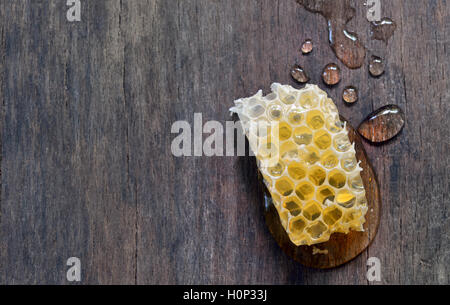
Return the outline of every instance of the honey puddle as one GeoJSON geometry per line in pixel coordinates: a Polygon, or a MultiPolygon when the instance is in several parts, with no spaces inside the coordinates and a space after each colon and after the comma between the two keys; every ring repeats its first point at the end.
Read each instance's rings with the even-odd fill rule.
{"type": "Polygon", "coordinates": [[[363,44],[359,41],[358,36],[354,33],[347,31],[346,26],[349,21],[355,17],[355,10],[350,4],[349,0],[336,1],[326,0],[297,0],[297,2],[309,11],[320,14],[326,18],[328,26],[329,38],[329,42],[332,49],[341,62],[349,68],[354,69],[360,68],[364,63],[366,53],[366,49],[363,44]]]}

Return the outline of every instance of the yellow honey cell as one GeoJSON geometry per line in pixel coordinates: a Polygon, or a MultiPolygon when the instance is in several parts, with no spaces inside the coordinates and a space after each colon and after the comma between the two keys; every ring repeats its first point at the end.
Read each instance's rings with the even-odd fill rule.
{"type": "Polygon", "coordinates": [[[347,177],[346,176],[342,171],[338,170],[335,169],[329,173],[329,179],[328,177],[329,184],[333,187],[337,189],[339,189],[345,186],[347,177]]]}
{"type": "Polygon", "coordinates": [[[301,124],[303,118],[303,114],[301,109],[299,108],[293,108],[295,109],[291,109],[288,113],[288,122],[293,126],[295,126],[301,124]]]}
{"type": "Polygon", "coordinates": [[[368,209],[364,186],[361,176],[361,169],[356,158],[354,146],[349,140],[348,133],[344,123],[340,121],[337,107],[324,91],[311,84],[300,90],[279,84],[272,84],[272,93],[264,97],[261,90],[252,97],[237,100],[231,111],[238,114],[249,143],[258,143],[250,147],[255,150],[259,168],[278,212],[282,225],[295,245],[311,245],[328,241],[331,234],[338,232],[347,234],[350,230],[362,231],[368,209]],[[254,130],[248,126],[264,126],[263,130],[254,130]]]}
{"type": "Polygon", "coordinates": [[[299,198],[304,201],[306,201],[314,197],[314,191],[315,191],[314,187],[311,183],[307,182],[301,182],[298,186],[296,190],[296,193],[299,198]]]}
{"type": "Polygon", "coordinates": [[[267,169],[267,170],[270,176],[275,177],[279,177],[283,174],[285,167],[284,163],[281,161],[280,161],[275,164],[276,165],[270,166],[267,169]]]}
{"type": "Polygon", "coordinates": [[[321,156],[320,164],[327,169],[332,169],[336,167],[339,162],[338,158],[335,153],[331,150],[326,152],[321,156]]]}
{"type": "Polygon", "coordinates": [[[326,178],[326,171],[320,167],[318,166],[313,166],[309,171],[309,179],[314,185],[319,186],[323,184],[326,178]]]}
{"type": "Polygon", "coordinates": [[[293,218],[290,222],[289,226],[289,230],[292,236],[297,239],[299,238],[303,235],[304,231],[305,228],[308,222],[302,217],[300,215],[299,217],[293,218]]]}
{"type": "Polygon", "coordinates": [[[312,110],[307,113],[307,116],[306,120],[307,124],[311,129],[315,130],[319,129],[323,127],[325,123],[325,120],[323,114],[318,110],[312,110]]]}
{"type": "Polygon", "coordinates": [[[335,190],[330,186],[323,186],[317,190],[316,197],[316,198],[321,204],[325,205],[326,201],[328,200],[332,202],[334,201],[335,197],[335,190]]]}
{"type": "Polygon", "coordinates": [[[288,196],[293,192],[294,188],[294,186],[292,182],[289,178],[285,177],[280,177],[282,178],[277,179],[275,183],[275,187],[279,194],[283,196],[288,196]]]}
{"type": "Polygon", "coordinates": [[[312,239],[318,239],[328,230],[328,226],[325,225],[322,221],[318,221],[318,222],[311,225],[306,229],[306,231],[312,239]]]}
{"type": "Polygon", "coordinates": [[[293,162],[288,166],[288,170],[289,176],[296,180],[300,180],[306,177],[307,170],[303,163],[297,162],[293,162]]]}
{"type": "Polygon", "coordinates": [[[283,208],[289,211],[289,213],[293,216],[297,216],[302,213],[302,204],[300,200],[296,196],[293,196],[286,198],[283,203],[283,208]]]}
{"type": "Polygon", "coordinates": [[[275,127],[274,132],[274,136],[278,136],[279,141],[283,141],[287,140],[291,137],[292,133],[292,127],[286,122],[281,122],[275,127]]]}
{"type": "Polygon", "coordinates": [[[312,141],[313,135],[311,129],[305,126],[303,126],[296,128],[294,131],[294,142],[299,145],[307,145],[311,143],[312,141]]]}
{"type": "Polygon", "coordinates": [[[341,206],[347,208],[351,207],[355,204],[356,200],[356,196],[351,191],[347,190],[341,190],[336,196],[336,202],[341,206]]]}
{"type": "Polygon", "coordinates": [[[315,220],[320,217],[322,213],[322,209],[320,205],[316,202],[314,201],[310,201],[306,206],[303,211],[303,216],[307,219],[311,221],[315,220]]]}
{"type": "Polygon", "coordinates": [[[303,151],[302,156],[303,160],[310,165],[312,165],[319,161],[320,159],[320,154],[317,148],[310,146],[309,146],[303,151]]]}
{"type": "Polygon", "coordinates": [[[280,145],[280,153],[281,159],[288,160],[294,160],[298,159],[298,157],[299,151],[297,146],[294,142],[290,141],[287,141],[280,145]]]}
{"type": "Polygon", "coordinates": [[[322,150],[328,149],[331,145],[332,139],[330,134],[325,130],[321,130],[317,132],[316,132],[314,136],[314,142],[317,147],[322,150]]]}
{"type": "Polygon", "coordinates": [[[331,226],[335,224],[336,222],[340,220],[343,214],[341,210],[338,207],[334,206],[332,207],[330,207],[324,210],[323,215],[323,219],[325,223],[329,226],[331,226]]]}

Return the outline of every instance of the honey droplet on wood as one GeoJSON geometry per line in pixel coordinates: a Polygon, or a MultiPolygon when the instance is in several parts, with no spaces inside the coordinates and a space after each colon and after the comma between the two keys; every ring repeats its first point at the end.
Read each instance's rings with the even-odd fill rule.
{"type": "Polygon", "coordinates": [[[295,65],[291,70],[291,75],[293,79],[300,83],[305,83],[309,81],[309,77],[308,76],[302,67],[298,65],[295,65]]]}
{"type": "Polygon", "coordinates": [[[394,105],[387,105],[377,110],[372,113],[362,122],[358,128],[358,131],[363,137],[372,142],[378,143],[390,140],[400,133],[405,123],[404,113],[398,106],[394,105]]]}
{"type": "Polygon", "coordinates": [[[358,92],[356,88],[352,86],[349,86],[345,88],[343,92],[343,99],[346,103],[351,104],[355,103],[358,99],[358,92]]]}
{"type": "Polygon", "coordinates": [[[302,45],[301,50],[303,54],[308,54],[312,52],[313,48],[313,44],[311,40],[309,39],[307,39],[307,41],[306,39],[302,45]]]}
{"type": "Polygon", "coordinates": [[[392,37],[397,27],[395,22],[389,18],[383,18],[383,19],[379,21],[375,21],[371,22],[371,35],[372,39],[384,41],[387,45],[389,39],[392,37]]]}
{"type": "Polygon", "coordinates": [[[331,85],[336,85],[340,80],[340,69],[336,64],[332,63],[331,63],[326,66],[325,67],[322,74],[323,81],[328,85],[333,86],[331,85]]]}
{"type": "Polygon", "coordinates": [[[378,77],[382,75],[384,72],[384,64],[383,60],[379,57],[375,56],[372,56],[369,65],[369,70],[370,74],[374,77],[378,77]]]}

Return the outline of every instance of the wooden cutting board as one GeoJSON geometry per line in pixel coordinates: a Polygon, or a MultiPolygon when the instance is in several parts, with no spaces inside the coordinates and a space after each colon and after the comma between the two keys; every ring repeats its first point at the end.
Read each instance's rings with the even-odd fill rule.
{"type": "Polygon", "coordinates": [[[333,268],[339,266],[348,262],[356,257],[366,249],[372,242],[377,232],[380,221],[380,214],[381,204],[378,181],[376,175],[368,158],[362,143],[362,139],[348,121],[341,117],[341,120],[346,121],[349,134],[350,141],[355,144],[356,156],[359,161],[361,161],[360,165],[363,169],[361,176],[365,187],[368,204],[368,211],[366,215],[366,222],[364,225],[364,232],[358,232],[352,231],[348,234],[334,233],[328,242],[323,243],[311,246],[297,246],[291,242],[287,234],[282,226],[277,212],[272,202],[270,194],[264,185],[265,193],[264,198],[266,222],[271,233],[283,251],[295,260],[308,267],[324,269],[333,268]]]}

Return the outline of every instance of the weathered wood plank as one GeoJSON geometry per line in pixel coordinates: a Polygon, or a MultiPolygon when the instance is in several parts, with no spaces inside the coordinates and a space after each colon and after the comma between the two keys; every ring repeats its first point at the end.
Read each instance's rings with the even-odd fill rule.
{"type": "Polygon", "coordinates": [[[4,85],[5,115],[2,136],[1,263],[0,281],[4,283],[66,283],[66,260],[73,255],[81,259],[83,283],[134,283],[135,265],[135,207],[128,180],[126,119],[123,98],[123,47],[120,30],[119,1],[100,1],[84,2],[82,22],[70,24],[66,19],[65,1],[6,1],[2,4],[5,16],[14,16],[3,19],[5,54],[4,85]]]}

